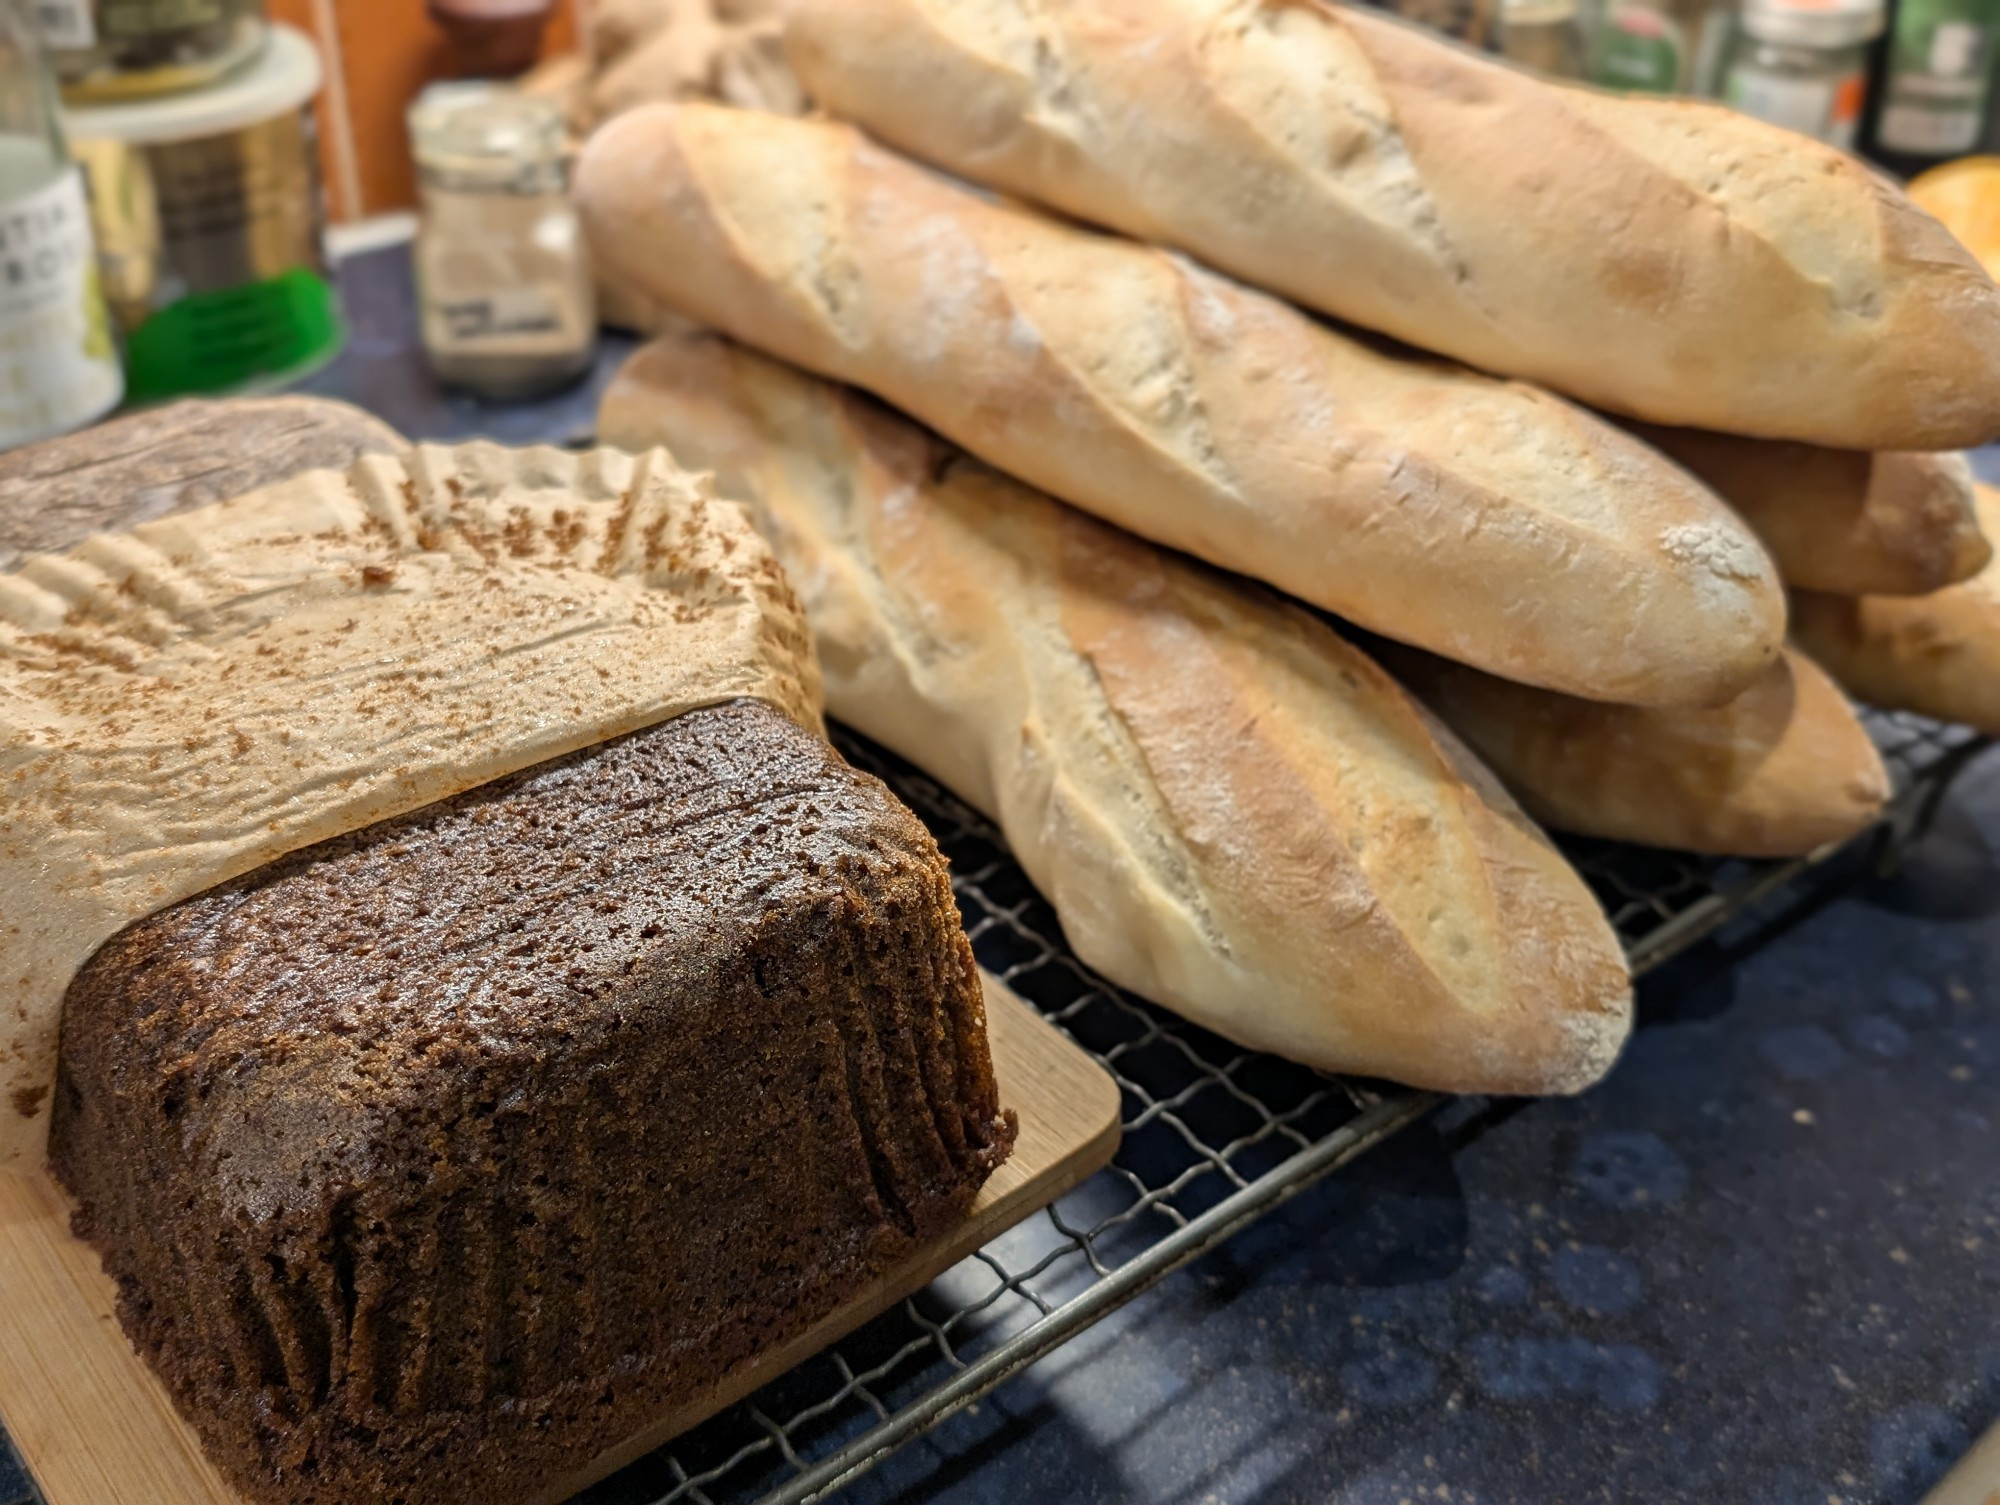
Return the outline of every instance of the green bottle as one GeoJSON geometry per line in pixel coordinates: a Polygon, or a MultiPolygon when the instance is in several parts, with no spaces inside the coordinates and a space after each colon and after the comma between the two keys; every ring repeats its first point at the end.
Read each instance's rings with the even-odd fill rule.
{"type": "Polygon", "coordinates": [[[1601,21],[1592,58],[1591,81],[1603,87],[1633,92],[1670,93],[1678,90],[1687,50],[1687,39],[1678,19],[1657,6],[1629,2],[1611,5],[1601,21]]]}
{"type": "Polygon", "coordinates": [[[1711,0],[1608,0],[1596,27],[1589,68],[1589,80],[1598,86],[1621,91],[1669,94],[1694,92],[1698,84],[1698,68],[1711,31],[1711,0]]]}
{"type": "Polygon", "coordinates": [[[1993,74],[1996,42],[2000,42],[2000,0],[1902,0],[1894,18],[1879,85],[1870,155],[1905,175],[1974,149],[1981,130],[1993,74]]]}

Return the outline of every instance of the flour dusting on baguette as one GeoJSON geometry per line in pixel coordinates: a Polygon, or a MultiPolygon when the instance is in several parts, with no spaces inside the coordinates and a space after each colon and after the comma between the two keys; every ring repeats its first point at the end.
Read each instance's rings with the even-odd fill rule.
{"type": "Polygon", "coordinates": [[[1923,595],[1968,579],[1984,568],[1993,555],[1975,511],[1973,475],[1964,457],[1953,453],[1861,452],[1634,423],[1632,430],[1713,488],[1753,528],[1790,586],[1842,595],[1923,595]]]}
{"type": "Polygon", "coordinates": [[[1668,527],[1660,536],[1661,545],[1676,558],[1698,565],[1715,577],[1732,580],[1756,580],[1765,576],[1769,568],[1766,555],[1738,531],[1695,522],[1668,527]]]}

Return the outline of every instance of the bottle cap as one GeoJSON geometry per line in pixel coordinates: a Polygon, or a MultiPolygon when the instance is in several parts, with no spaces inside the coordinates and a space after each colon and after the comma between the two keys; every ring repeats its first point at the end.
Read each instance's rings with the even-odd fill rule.
{"type": "Polygon", "coordinates": [[[526,72],[535,63],[554,5],[552,0],[427,0],[429,18],[445,32],[455,75],[464,78],[512,78],[526,72]]]}
{"type": "Polygon", "coordinates": [[[455,81],[429,84],[410,107],[408,120],[412,141],[420,157],[496,161],[528,161],[560,155],[566,142],[566,123],[559,105],[544,96],[528,94],[509,84],[484,81],[455,81]]]}
{"type": "Polygon", "coordinates": [[[135,145],[153,145],[226,135],[301,108],[317,94],[323,77],[318,50],[305,35],[285,25],[272,25],[269,41],[257,61],[235,74],[199,90],[174,95],[101,104],[70,106],[64,109],[65,131],[74,140],[113,140],[135,145]]]}
{"type": "Polygon", "coordinates": [[[1739,20],[1744,32],[1756,40],[1776,45],[1828,50],[1865,44],[1881,34],[1887,24],[1884,0],[1746,0],[1739,20]]]}

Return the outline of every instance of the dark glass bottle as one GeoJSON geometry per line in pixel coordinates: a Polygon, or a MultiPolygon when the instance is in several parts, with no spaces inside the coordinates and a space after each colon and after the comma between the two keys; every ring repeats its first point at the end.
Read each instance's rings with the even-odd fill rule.
{"type": "Polygon", "coordinates": [[[1992,92],[1996,46],[2000,44],[2000,0],[1897,0],[1886,36],[1877,53],[1864,153],[1889,170],[1905,178],[1978,148],[1992,92]]]}

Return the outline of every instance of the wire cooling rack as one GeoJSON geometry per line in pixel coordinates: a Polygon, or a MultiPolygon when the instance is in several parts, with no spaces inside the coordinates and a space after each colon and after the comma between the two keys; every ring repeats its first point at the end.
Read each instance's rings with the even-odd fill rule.
{"type": "MultiPolygon", "coordinates": [[[[579,1497],[577,1505],[791,1505],[821,1499],[1195,1257],[1440,1104],[1440,1095],[1325,1075],[1241,1049],[1105,985],[1069,954],[1051,911],[1029,884],[992,825],[909,765],[855,734],[836,728],[835,742],[852,762],[881,776],[929,825],[952,864],[961,909],[979,961],[1065,1030],[1115,1076],[1124,1094],[1124,1142],[1112,1165],[952,1269],[921,1293],[743,1402],[579,1497]]],[[[1610,843],[1574,841],[1564,846],[1605,905],[1638,974],[1652,969],[1724,925],[1811,889],[1798,881],[1855,843],[1780,862],[1719,861],[1610,843]]],[[[1890,862],[1927,826],[1946,787],[1988,739],[1909,716],[1870,714],[1870,727],[1896,780],[1897,797],[1871,834],[1878,861],[1890,862]]]]}

